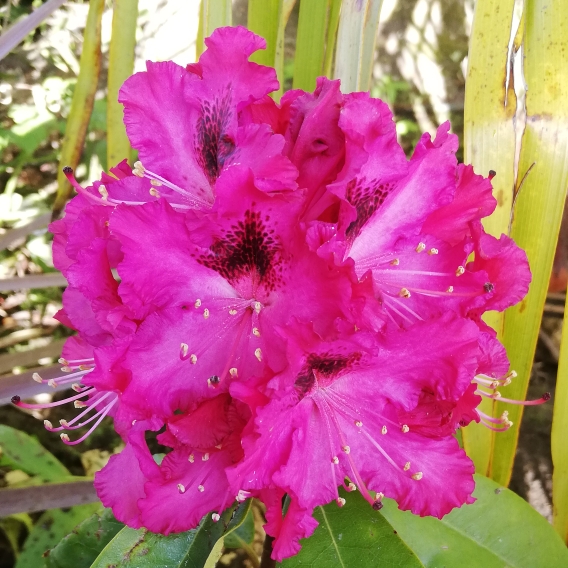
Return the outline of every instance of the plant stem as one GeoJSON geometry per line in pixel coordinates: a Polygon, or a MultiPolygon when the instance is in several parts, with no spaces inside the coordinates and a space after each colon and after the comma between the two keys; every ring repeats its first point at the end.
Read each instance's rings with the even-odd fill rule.
{"type": "Polygon", "coordinates": [[[275,560],[271,559],[272,548],[272,544],[275,538],[267,534],[265,538],[263,546],[263,550],[261,558],[260,568],[275,568],[276,564],[275,560]]]}

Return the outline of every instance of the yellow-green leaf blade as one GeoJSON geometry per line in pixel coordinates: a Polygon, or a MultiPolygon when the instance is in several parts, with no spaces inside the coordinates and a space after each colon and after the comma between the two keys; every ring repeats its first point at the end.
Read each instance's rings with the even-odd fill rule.
{"type": "Polygon", "coordinates": [[[555,528],[564,541],[568,543],[568,445],[565,440],[568,429],[568,296],[567,295],[567,303],[565,307],[563,329],[554,402],[554,407],[551,440],[551,448],[553,464],[553,522],[555,528]]]}
{"type": "Polygon", "coordinates": [[[232,23],[232,4],[231,0],[202,0],[201,3],[199,28],[196,49],[196,53],[198,57],[203,52],[204,48],[203,41],[212,34],[215,29],[219,27],[230,26],[232,23]]]}
{"type": "MultiPolygon", "coordinates": [[[[503,338],[512,366],[519,376],[502,394],[510,398],[524,399],[526,392],[535,350],[568,184],[568,69],[565,55],[568,48],[568,10],[559,10],[546,0],[527,0],[525,4],[525,76],[528,88],[526,100],[527,122],[523,138],[519,167],[519,178],[534,164],[519,195],[515,209],[511,236],[527,252],[533,277],[529,293],[521,303],[508,310],[505,315],[503,338]]],[[[508,484],[513,464],[523,407],[497,403],[497,413],[507,410],[515,426],[495,437],[491,476],[501,484],[508,484]]]]}
{"type": "Polygon", "coordinates": [[[131,149],[123,122],[123,106],[118,101],[118,92],[124,81],[133,73],[134,63],[138,9],[138,0],[114,0],[113,9],[112,34],[109,51],[108,87],[107,102],[107,167],[111,167],[124,159],[129,157],[131,149]]]}
{"type": "Polygon", "coordinates": [[[84,34],[83,47],[80,60],[80,70],[74,92],[69,116],[67,120],[64,139],[62,146],[58,176],[58,191],[53,210],[53,216],[57,217],[70,197],[72,189],[62,171],[62,167],[69,166],[76,168],[80,158],[87,130],[93,107],[101,65],[101,22],[105,4],[104,0],[91,0],[84,34]]]}
{"type": "MultiPolygon", "coordinates": [[[[464,148],[465,162],[473,165],[477,173],[487,175],[490,170],[496,171],[497,175],[493,180],[494,194],[498,202],[495,212],[484,221],[485,230],[498,237],[508,231],[515,179],[514,163],[515,155],[515,131],[514,120],[516,105],[516,97],[511,83],[507,85],[508,52],[515,0],[479,0],[476,4],[468,57],[468,68],[465,95],[464,124],[464,148]]],[[[494,433],[481,424],[471,423],[463,432],[464,448],[475,464],[477,472],[485,475],[489,472],[494,433]]],[[[484,320],[501,335],[504,314],[492,312],[484,320]]],[[[484,399],[480,409],[491,416],[493,408],[493,402],[484,399]]]]}

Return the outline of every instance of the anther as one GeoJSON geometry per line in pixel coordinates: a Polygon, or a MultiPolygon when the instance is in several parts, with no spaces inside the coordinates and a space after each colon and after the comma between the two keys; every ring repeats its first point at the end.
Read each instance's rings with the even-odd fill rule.
{"type": "Polygon", "coordinates": [[[69,366],[62,366],[61,369],[62,372],[68,373],[73,371],[73,369],[69,366]]]}
{"type": "Polygon", "coordinates": [[[44,420],[43,423],[44,423],[44,427],[49,430],[53,429],[53,427],[52,423],[48,420],[44,420]]]}
{"type": "Polygon", "coordinates": [[[413,474],[411,476],[413,480],[417,480],[417,481],[422,479],[423,475],[423,473],[421,472],[417,472],[413,474]]]}
{"type": "Polygon", "coordinates": [[[394,259],[389,263],[394,266],[398,266],[400,263],[399,259],[394,259]]]}
{"type": "Polygon", "coordinates": [[[65,433],[61,433],[60,435],[60,439],[64,442],[69,442],[70,440],[69,436],[65,433]]]}
{"type": "Polygon", "coordinates": [[[486,282],[484,285],[484,291],[487,293],[492,292],[494,289],[494,285],[490,282],[486,282]]]}
{"type": "Polygon", "coordinates": [[[426,246],[425,243],[421,242],[420,242],[415,249],[417,253],[420,253],[425,250],[426,246]]]}
{"type": "Polygon", "coordinates": [[[188,457],[188,461],[191,463],[194,463],[195,460],[194,455],[193,453],[190,453],[188,457]]]}
{"type": "Polygon", "coordinates": [[[149,194],[154,197],[159,197],[160,195],[160,193],[156,189],[152,187],[149,191],[149,194]]]}
{"type": "Polygon", "coordinates": [[[105,186],[101,184],[98,188],[98,190],[101,195],[103,200],[107,200],[108,198],[108,191],[105,186]]]}
{"type": "Polygon", "coordinates": [[[387,433],[387,426],[385,425],[383,425],[381,430],[381,434],[384,435],[388,434],[387,433]]]}
{"type": "Polygon", "coordinates": [[[60,418],[59,423],[62,427],[67,428],[69,425],[66,419],[61,419],[60,418]]]}
{"type": "Polygon", "coordinates": [[[448,293],[452,293],[454,291],[454,287],[453,286],[449,286],[446,291],[448,293]]]}
{"type": "Polygon", "coordinates": [[[235,309],[230,309],[229,312],[230,315],[233,316],[237,314],[237,310],[235,309]]]}
{"type": "Polygon", "coordinates": [[[437,255],[439,251],[435,248],[430,248],[428,252],[429,255],[437,255]]]}
{"type": "Polygon", "coordinates": [[[16,405],[20,403],[21,401],[21,397],[17,395],[11,397],[11,403],[16,405]]]}
{"type": "Polygon", "coordinates": [[[336,465],[339,464],[339,460],[337,456],[333,456],[331,462],[332,460],[332,463],[336,465]]]}
{"type": "Polygon", "coordinates": [[[465,268],[462,266],[458,266],[458,267],[455,272],[456,276],[460,276],[464,274],[465,272],[465,268]]]}
{"type": "Polygon", "coordinates": [[[207,452],[205,453],[204,453],[202,457],[202,461],[208,461],[209,459],[210,454],[207,452]]]}
{"type": "Polygon", "coordinates": [[[377,492],[375,498],[375,499],[372,505],[373,510],[379,511],[383,508],[384,504],[383,505],[382,500],[384,497],[384,493],[380,492],[377,492]]]}
{"type": "Polygon", "coordinates": [[[84,408],[88,405],[87,404],[81,401],[77,400],[75,401],[74,402],[74,407],[77,409],[84,408]]]}
{"type": "Polygon", "coordinates": [[[213,513],[211,517],[213,521],[214,522],[218,522],[220,519],[220,515],[217,513],[213,513]]]}
{"type": "Polygon", "coordinates": [[[64,358],[59,358],[58,361],[59,364],[63,365],[67,365],[70,363],[64,358]]]}
{"type": "Polygon", "coordinates": [[[262,306],[260,302],[256,301],[255,300],[252,305],[254,309],[257,313],[260,313],[262,306]]]}
{"type": "Polygon", "coordinates": [[[336,500],[336,502],[339,507],[343,507],[345,505],[346,501],[344,498],[340,497],[339,496],[336,500]]]}
{"type": "Polygon", "coordinates": [[[204,487],[203,485],[199,485],[198,488],[197,488],[199,492],[204,492],[204,487]]]}
{"type": "Polygon", "coordinates": [[[71,387],[75,392],[81,392],[82,388],[80,384],[78,383],[73,383],[71,387]]]}
{"type": "Polygon", "coordinates": [[[260,337],[260,332],[258,328],[254,327],[252,331],[253,335],[258,336],[256,337],[260,337]]]}
{"type": "Polygon", "coordinates": [[[91,366],[90,368],[88,365],[79,365],[79,370],[81,371],[90,370],[91,366]]]}
{"type": "Polygon", "coordinates": [[[359,428],[363,426],[363,423],[360,421],[358,420],[354,422],[357,427],[359,427],[359,428]]]}
{"type": "Polygon", "coordinates": [[[155,179],[151,179],[150,181],[151,185],[158,187],[158,186],[162,186],[162,182],[159,182],[161,181],[155,179]]]}
{"type": "Polygon", "coordinates": [[[234,367],[229,369],[229,374],[230,372],[231,377],[235,378],[238,377],[238,372],[237,368],[234,367]]]}
{"type": "Polygon", "coordinates": [[[180,494],[186,493],[185,492],[186,490],[184,485],[180,483],[180,484],[177,485],[177,488],[180,494]]]}
{"type": "Polygon", "coordinates": [[[52,388],[56,388],[57,386],[57,384],[55,380],[54,379],[50,379],[47,384],[52,388]]]}
{"type": "Polygon", "coordinates": [[[138,161],[134,163],[133,172],[133,174],[137,176],[138,177],[144,177],[145,169],[141,162],[139,161],[138,161]]]}
{"type": "Polygon", "coordinates": [[[401,429],[403,433],[407,433],[409,432],[409,428],[408,425],[404,424],[401,429]]]}
{"type": "Polygon", "coordinates": [[[411,465],[409,461],[407,462],[406,462],[403,468],[404,471],[408,471],[410,469],[410,465],[411,465]]]}
{"type": "Polygon", "coordinates": [[[346,445],[342,447],[342,451],[347,454],[351,453],[350,452],[350,447],[346,445]]]}
{"type": "Polygon", "coordinates": [[[410,291],[406,288],[402,288],[399,293],[399,297],[400,296],[404,298],[410,298],[411,296],[411,295],[410,291]]]}
{"type": "Polygon", "coordinates": [[[189,358],[191,364],[196,364],[197,360],[197,356],[195,354],[191,354],[189,358]]]}
{"type": "Polygon", "coordinates": [[[257,348],[254,353],[258,361],[262,361],[262,352],[260,348],[257,348]]]}
{"type": "Polygon", "coordinates": [[[209,309],[205,308],[203,314],[204,319],[208,319],[210,315],[209,309]]]}
{"type": "Polygon", "coordinates": [[[348,490],[351,492],[356,491],[357,489],[356,485],[352,482],[349,482],[348,486],[348,490]]]}
{"type": "Polygon", "coordinates": [[[183,358],[187,357],[188,351],[188,344],[182,342],[180,345],[180,356],[183,358]]]}
{"type": "Polygon", "coordinates": [[[33,373],[32,378],[35,382],[41,383],[44,381],[38,373],[33,373]]]}
{"type": "Polygon", "coordinates": [[[208,380],[208,386],[212,388],[216,388],[219,384],[220,380],[219,376],[216,375],[212,375],[208,380]]]}
{"type": "Polygon", "coordinates": [[[195,308],[199,308],[200,307],[202,302],[200,301],[202,300],[198,299],[195,302],[195,308]]]}

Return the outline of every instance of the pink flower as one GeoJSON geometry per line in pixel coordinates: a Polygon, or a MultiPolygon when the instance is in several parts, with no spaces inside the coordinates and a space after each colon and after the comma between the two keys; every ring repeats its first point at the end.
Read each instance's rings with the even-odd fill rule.
{"type": "Polygon", "coordinates": [[[21,407],[40,408],[71,402],[83,410],[74,418],[46,428],[59,432],[65,444],[78,444],[108,415],[126,444],[96,476],[95,485],[103,503],[125,524],[168,534],[193,528],[206,513],[216,519],[229,504],[255,495],[267,504],[267,532],[275,537],[273,557],[279,560],[296,553],[316,527],[312,509],[334,500],[342,506],[337,487],[358,488],[373,508],[380,509],[383,496],[394,498],[402,509],[439,517],[473,499],[473,465],[453,436],[457,428],[476,420],[497,431],[511,426],[506,414],[496,419],[477,410],[482,396],[496,398],[513,376],[504,349],[480,318],[487,309],[504,309],[525,295],[530,277],[525,254],[506,236],[496,239],[485,233],[480,221],[495,208],[490,181],[455,161],[457,138],[442,124],[434,141],[424,135],[409,161],[398,144],[392,116],[386,104],[363,93],[341,94],[338,81],[319,78],[315,92],[289,91],[278,106],[267,94],[279,87],[273,70],[247,60],[265,41],[243,28],[224,28],[214,31],[199,62],[183,68],[171,62],[147,63],[147,70],[128,79],[121,90],[127,133],[140,158],[132,170],[124,160],[88,188],[78,184],[69,168],[64,172],[79,193],[67,206],[64,218],[52,224],[55,264],[69,281],[59,319],[77,331],[64,348],[62,375],[48,384],[73,386],[73,397],[48,405],[12,400],[21,407]],[[144,435],[166,427],[157,439],[168,451],[159,465],[152,457],[144,435]],[[73,440],[68,432],[88,425],[87,432],[73,440]],[[283,516],[282,498],[290,500],[283,516]]]}

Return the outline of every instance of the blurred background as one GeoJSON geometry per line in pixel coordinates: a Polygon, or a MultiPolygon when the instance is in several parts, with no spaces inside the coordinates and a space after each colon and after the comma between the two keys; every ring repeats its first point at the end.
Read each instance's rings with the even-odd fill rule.
{"type": "MultiPolygon", "coordinates": [[[[42,427],[44,418],[54,422],[63,417],[57,407],[48,411],[27,411],[8,405],[11,394],[34,394],[31,373],[38,370],[47,378],[58,369],[57,362],[64,339],[72,332],[52,317],[60,308],[65,281],[53,267],[51,256],[51,235],[47,230],[57,192],[57,175],[63,137],[77,78],[89,1],[66,1],[0,61],[0,424],[28,433],[21,445],[39,442],[48,452],[34,466],[22,467],[11,452],[0,452],[0,488],[41,481],[42,460],[52,454],[73,476],[93,475],[122,444],[108,420],[80,446],[68,447],[42,427]]],[[[450,119],[453,132],[463,139],[464,96],[468,46],[475,0],[384,0],[378,28],[371,94],[388,102],[393,110],[401,143],[409,155],[422,132],[433,132],[441,122],[450,119]]],[[[182,65],[195,61],[199,0],[139,0],[134,69],[143,70],[145,60],[173,60],[182,65]]],[[[42,566],[36,555],[53,546],[97,505],[83,505],[69,509],[19,514],[0,519],[0,568],[42,566]]],[[[544,517],[552,518],[550,436],[552,404],[526,409],[510,488],[526,498],[544,517]]],[[[537,399],[545,390],[554,393],[568,270],[568,215],[565,210],[528,396],[537,399]]],[[[81,183],[96,180],[107,165],[106,129],[108,56],[112,25],[112,4],[109,0],[102,16],[102,66],[85,142],[75,174],[81,183]]],[[[42,0],[1,0],[0,27],[3,32],[42,5],[42,0]]],[[[296,1],[285,30],[284,91],[292,87],[295,44],[300,1],[296,1]]],[[[247,0],[233,0],[233,25],[247,24],[247,0]]],[[[246,554],[236,551],[225,554],[221,561],[226,567],[251,565],[246,554]]],[[[263,535],[257,534],[251,546],[261,546],[263,535]]],[[[42,397],[64,398],[64,392],[42,397]]]]}

